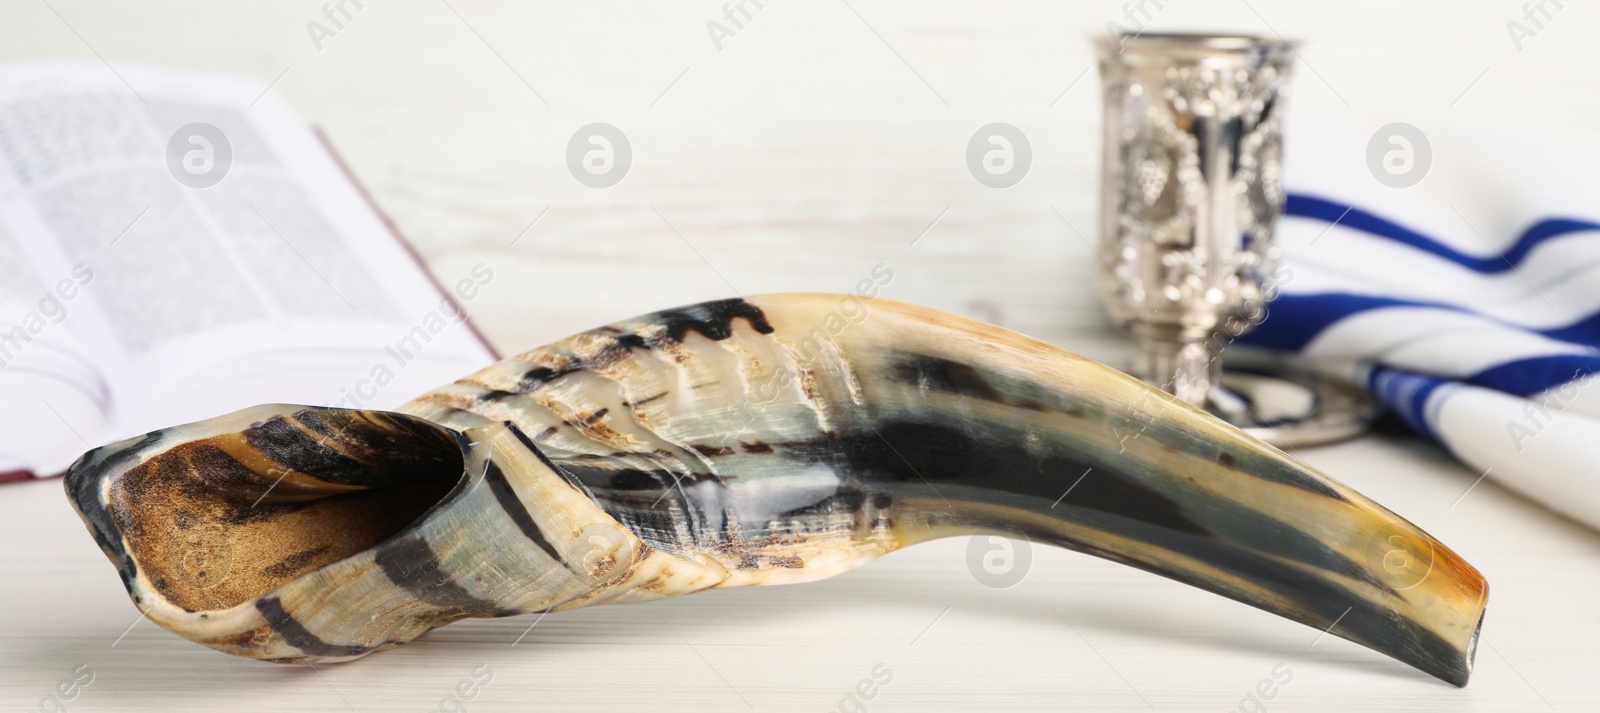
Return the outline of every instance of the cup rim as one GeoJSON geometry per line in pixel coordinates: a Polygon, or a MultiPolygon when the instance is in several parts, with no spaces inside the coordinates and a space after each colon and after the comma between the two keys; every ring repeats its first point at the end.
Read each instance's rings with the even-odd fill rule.
{"type": "Polygon", "coordinates": [[[1241,33],[1140,32],[1122,37],[1099,36],[1096,43],[1103,56],[1132,55],[1150,58],[1170,58],[1174,59],[1255,55],[1292,52],[1300,45],[1298,41],[1241,33]]]}

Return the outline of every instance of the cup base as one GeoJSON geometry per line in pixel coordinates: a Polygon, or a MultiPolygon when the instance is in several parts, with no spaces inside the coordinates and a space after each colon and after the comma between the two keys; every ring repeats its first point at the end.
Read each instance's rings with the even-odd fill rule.
{"type": "MultiPolygon", "coordinates": [[[[1220,383],[1212,387],[1203,409],[1266,443],[1282,448],[1323,445],[1347,440],[1363,434],[1383,412],[1382,406],[1353,381],[1316,371],[1299,360],[1275,355],[1231,354],[1224,360],[1220,383]]],[[[1156,383],[1148,374],[1130,372],[1150,383],[1156,383]]]]}

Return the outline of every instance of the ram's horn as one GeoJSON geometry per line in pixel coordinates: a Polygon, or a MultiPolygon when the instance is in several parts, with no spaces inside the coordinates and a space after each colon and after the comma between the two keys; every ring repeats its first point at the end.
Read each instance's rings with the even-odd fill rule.
{"type": "Polygon", "coordinates": [[[88,452],[67,474],[68,493],[141,609],[156,623],[229,654],[286,662],[341,661],[386,648],[463,617],[494,617],[674,596],[716,587],[804,582],[830,577],[906,545],[953,535],[1001,534],[1064,546],[1170,577],[1363,644],[1459,686],[1467,681],[1488,589],[1482,576],[1453,552],[1393,513],[1282,453],[1113,369],[1007,330],[923,308],[849,296],[777,295],[677,308],[594,330],[515,357],[414,400],[397,413],[272,405],[155,433],[88,452]]]}

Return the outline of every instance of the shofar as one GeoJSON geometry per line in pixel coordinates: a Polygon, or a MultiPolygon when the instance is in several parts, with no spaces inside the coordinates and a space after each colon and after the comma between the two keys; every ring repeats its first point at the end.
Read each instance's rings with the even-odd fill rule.
{"type": "Polygon", "coordinates": [[[932,309],[844,296],[798,294],[715,302],[665,311],[583,333],[496,364],[389,412],[266,405],[99,448],[84,455],[65,478],[71,499],[148,618],[186,638],[230,654],[282,662],[343,661],[394,646],[463,617],[496,617],[670,597],[717,587],[805,582],[827,578],[910,544],[953,535],[998,534],[1054,544],[1158,573],[1363,644],[1459,686],[1468,679],[1487,594],[1484,578],[1452,551],[1390,511],[1269,446],[1118,371],[1025,336],[932,309]]]}

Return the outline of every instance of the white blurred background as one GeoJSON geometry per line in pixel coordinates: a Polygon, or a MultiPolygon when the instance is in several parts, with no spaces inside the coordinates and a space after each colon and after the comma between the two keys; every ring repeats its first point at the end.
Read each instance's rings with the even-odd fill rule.
{"type": "Polygon", "coordinates": [[[1093,240],[1097,209],[1099,85],[1090,42],[1114,21],[1131,30],[1244,32],[1303,40],[1293,111],[1330,111],[1370,117],[1370,123],[1465,124],[1591,144],[1600,56],[1591,50],[1597,10],[1583,3],[1535,7],[1536,26],[1517,2],[1296,3],[1268,0],[1104,2],[965,2],[745,0],[738,29],[719,2],[482,2],[478,0],[349,0],[340,8],[318,2],[110,2],[6,0],[0,29],[0,61],[75,57],[257,76],[320,128],[442,281],[450,282],[485,261],[498,277],[470,309],[502,352],[518,351],[616,318],[717,296],[791,290],[846,291],[879,261],[897,275],[884,294],[986,319],[1071,346],[1102,327],[1093,291],[1096,259],[1067,223],[1093,240]],[[613,123],[630,137],[635,162],[623,182],[606,190],[584,187],[570,175],[563,152],[575,129],[592,122],[613,123]],[[1002,190],[981,186],[968,171],[963,152],[974,129],[992,122],[1008,122],[1027,132],[1034,164],[1022,183],[1002,190]],[[1506,24],[1514,20],[1534,33],[1514,42],[1506,24]],[[307,24],[316,21],[335,33],[314,42],[307,24]],[[710,21],[735,31],[714,42],[710,21]]]}

